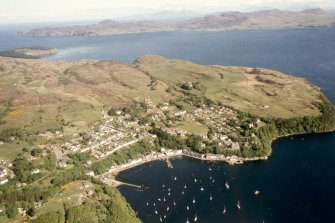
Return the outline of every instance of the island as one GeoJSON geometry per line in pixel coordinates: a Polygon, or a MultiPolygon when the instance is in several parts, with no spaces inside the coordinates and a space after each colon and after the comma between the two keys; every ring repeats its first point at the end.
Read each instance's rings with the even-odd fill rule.
{"type": "Polygon", "coordinates": [[[111,20],[104,20],[97,24],[68,26],[60,27],[46,27],[29,30],[21,30],[16,33],[21,36],[92,36],[111,35],[133,33],[172,31],[215,31],[238,30],[265,29],[303,28],[324,27],[333,27],[335,23],[335,15],[318,8],[295,12],[275,9],[252,12],[225,12],[212,14],[202,17],[198,17],[180,21],[167,22],[157,21],[140,21],[122,22],[111,20]]]}
{"type": "Polygon", "coordinates": [[[103,221],[122,222],[140,222],[135,213],[116,187],[124,183],[116,180],[115,176],[119,171],[157,159],[164,159],[169,163],[169,158],[175,156],[186,156],[209,161],[236,164],[254,160],[265,159],[271,155],[271,144],[274,139],[287,135],[333,131],[335,127],[335,106],[328,101],[319,88],[311,84],[307,80],[272,70],[254,67],[240,67],[212,65],[208,67],[187,61],[169,59],[156,55],[140,56],[131,63],[123,63],[116,61],[95,61],[91,60],[71,61],[50,61],[43,59],[28,59],[0,57],[0,191],[1,222],[8,222],[12,220],[36,222],[72,222],[80,212],[82,219],[89,219],[93,222],[103,221]]]}
{"type": "Polygon", "coordinates": [[[58,50],[56,48],[42,47],[26,47],[24,48],[18,48],[4,51],[0,51],[0,56],[7,57],[19,58],[34,59],[39,59],[43,57],[52,55],[58,53],[58,50]]]}

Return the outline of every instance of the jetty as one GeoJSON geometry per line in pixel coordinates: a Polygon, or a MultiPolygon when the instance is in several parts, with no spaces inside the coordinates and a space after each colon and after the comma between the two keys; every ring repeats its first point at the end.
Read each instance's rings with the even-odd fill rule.
{"type": "Polygon", "coordinates": [[[171,162],[167,157],[166,160],[166,161],[168,168],[173,169],[173,166],[171,162]]]}
{"type": "Polygon", "coordinates": [[[107,184],[114,187],[123,186],[121,185],[133,187],[139,189],[143,189],[143,186],[133,184],[119,181],[112,178],[107,178],[103,181],[107,184]]]}

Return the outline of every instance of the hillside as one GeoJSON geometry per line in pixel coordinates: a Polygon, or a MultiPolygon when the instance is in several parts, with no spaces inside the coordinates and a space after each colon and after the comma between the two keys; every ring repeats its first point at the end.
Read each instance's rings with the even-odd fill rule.
{"type": "Polygon", "coordinates": [[[104,20],[97,24],[79,26],[81,25],[65,27],[46,27],[29,30],[22,30],[18,31],[18,35],[27,36],[91,36],[110,35],[130,33],[167,31],[214,31],[237,30],[262,29],[304,28],[317,27],[332,27],[335,23],[334,15],[320,9],[311,9],[298,12],[284,11],[276,9],[269,10],[243,13],[239,12],[225,12],[208,16],[188,19],[183,21],[168,22],[150,21],[121,22],[110,20],[104,20]]]}
{"type": "Polygon", "coordinates": [[[149,98],[155,103],[163,103],[177,98],[180,93],[170,90],[178,88],[180,84],[191,82],[198,83],[198,89],[188,91],[245,112],[262,117],[288,118],[309,115],[314,116],[319,114],[319,110],[314,104],[319,101],[321,93],[318,88],[313,86],[303,79],[285,75],[279,72],[262,69],[257,69],[237,67],[209,66],[198,65],[187,61],[171,60],[158,56],[145,56],[139,58],[131,64],[126,64],[114,61],[97,61],[55,62],[44,60],[16,59],[0,57],[0,102],[1,120],[0,131],[10,127],[14,128],[19,127],[29,131],[34,131],[41,133],[47,130],[69,133],[76,132],[80,129],[85,128],[100,119],[101,110],[107,110],[112,107],[119,107],[149,98]]]}

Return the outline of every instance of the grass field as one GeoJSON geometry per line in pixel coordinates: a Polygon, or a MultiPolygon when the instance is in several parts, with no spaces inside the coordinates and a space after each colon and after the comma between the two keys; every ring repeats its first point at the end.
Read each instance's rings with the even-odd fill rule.
{"type": "Polygon", "coordinates": [[[176,127],[180,128],[188,132],[189,133],[197,134],[198,135],[202,135],[207,134],[208,130],[208,127],[198,122],[196,122],[192,121],[188,119],[183,122],[179,123],[179,124],[177,123],[176,127]]]}

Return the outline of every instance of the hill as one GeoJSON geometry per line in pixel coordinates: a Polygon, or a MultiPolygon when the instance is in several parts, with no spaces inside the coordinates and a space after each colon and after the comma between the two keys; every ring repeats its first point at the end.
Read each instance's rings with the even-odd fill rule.
{"type": "Polygon", "coordinates": [[[130,33],[167,31],[214,31],[237,30],[262,29],[304,28],[317,27],[333,27],[335,23],[334,15],[320,9],[311,9],[298,12],[284,11],[276,9],[268,10],[244,13],[238,12],[225,12],[213,15],[209,15],[204,17],[193,18],[182,21],[172,21],[168,22],[152,21],[121,22],[110,20],[104,20],[97,24],[79,26],[81,25],[65,27],[47,27],[30,30],[20,30],[17,35],[28,36],[91,36],[110,35],[130,33]]]}
{"type": "Polygon", "coordinates": [[[196,83],[198,87],[189,91],[195,94],[226,105],[238,110],[262,117],[285,118],[299,117],[307,115],[312,116],[319,116],[319,110],[316,105],[321,94],[320,90],[303,79],[283,74],[279,72],[269,70],[238,67],[206,66],[198,65],[187,61],[171,60],[158,56],[142,56],[129,65],[115,61],[97,61],[55,62],[44,60],[16,59],[0,57],[0,108],[1,120],[0,131],[10,127],[14,128],[19,127],[28,131],[39,133],[49,130],[54,131],[75,132],[79,129],[86,128],[100,119],[101,110],[107,110],[112,107],[119,107],[149,98],[155,103],[163,103],[177,98],[180,93],[172,90],[178,88],[182,84],[191,82],[196,83]]]}

